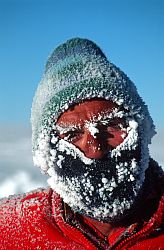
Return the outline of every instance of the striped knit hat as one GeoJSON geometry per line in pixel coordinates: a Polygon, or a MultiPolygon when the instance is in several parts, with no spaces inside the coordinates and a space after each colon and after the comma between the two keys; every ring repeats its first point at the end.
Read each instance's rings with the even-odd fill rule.
{"type": "Polygon", "coordinates": [[[113,101],[119,105],[123,105],[125,109],[130,110],[139,125],[139,133],[144,139],[144,143],[149,144],[154,133],[154,127],[153,122],[149,114],[147,107],[144,103],[139,95],[135,86],[131,80],[118,68],[107,60],[107,58],[96,44],[86,39],[74,38],[61,45],[55,49],[48,59],[43,77],[36,92],[33,102],[31,119],[32,125],[32,140],[34,159],[34,164],[40,167],[44,173],[48,171],[48,155],[50,142],[54,124],[58,117],[73,104],[79,103],[86,99],[91,99],[97,97],[113,101]]]}

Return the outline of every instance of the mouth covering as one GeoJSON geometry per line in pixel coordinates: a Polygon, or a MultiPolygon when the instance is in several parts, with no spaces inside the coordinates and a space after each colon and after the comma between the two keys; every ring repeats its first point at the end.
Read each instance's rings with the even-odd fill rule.
{"type": "Polygon", "coordinates": [[[152,136],[155,134],[154,125],[148,111],[147,107],[139,95],[134,84],[122,71],[109,61],[97,45],[90,40],[78,38],[74,38],[56,48],[48,59],[43,77],[36,92],[33,102],[31,119],[32,125],[32,134],[33,156],[34,164],[39,167],[41,171],[51,176],[48,181],[50,185],[63,199],[73,210],[96,219],[103,221],[109,221],[120,220],[133,205],[142,187],[144,180],[145,172],[148,167],[149,157],[148,144],[150,144],[152,136]],[[60,138],[56,133],[56,121],[61,114],[73,105],[93,98],[101,98],[112,101],[125,109],[128,113],[127,121],[129,133],[125,140],[108,154],[107,158],[102,160],[91,159],[86,157],[80,150],[70,143],[60,138]]]}

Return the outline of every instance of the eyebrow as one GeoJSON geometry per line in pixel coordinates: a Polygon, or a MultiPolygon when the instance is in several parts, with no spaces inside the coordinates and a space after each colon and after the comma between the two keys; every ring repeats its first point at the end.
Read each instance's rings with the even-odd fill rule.
{"type": "Polygon", "coordinates": [[[95,118],[94,116],[92,120],[94,122],[108,122],[113,119],[116,118],[121,118],[128,117],[129,115],[129,114],[122,110],[116,109],[114,110],[110,113],[109,114],[106,112],[99,114],[98,117],[95,118]]]}
{"type": "Polygon", "coordinates": [[[56,125],[55,128],[57,131],[58,132],[61,134],[64,133],[62,134],[69,132],[74,131],[81,128],[81,126],[69,124],[70,125],[66,124],[68,125],[64,124],[61,124],[63,125],[56,125]]]}
{"type": "MultiPolygon", "coordinates": [[[[106,124],[115,118],[122,118],[130,116],[128,115],[130,114],[126,112],[123,110],[118,109],[120,108],[115,108],[112,112],[108,114],[108,112],[103,112],[98,115],[98,117],[92,117],[91,121],[89,121],[86,123],[95,122],[93,123],[98,122],[104,123],[106,124]]],[[[60,133],[66,133],[70,131],[74,131],[82,128],[85,123],[84,121],[84,124],[73,124],[69,123],[65,122],[67,123],[61,123],[60,125],[56,124],[55,127],[56,131],[60,133]]]]}

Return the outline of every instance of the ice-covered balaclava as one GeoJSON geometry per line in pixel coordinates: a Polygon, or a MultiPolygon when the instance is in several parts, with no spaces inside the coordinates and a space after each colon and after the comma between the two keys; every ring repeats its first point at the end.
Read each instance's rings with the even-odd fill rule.
{"type": "Polygon", "coordinates": [[[148,146],[154,133],[154,125],[147,108],[139,95],[135,86],[131,80],[118,68],[107,60],[104,54],[96,44],[86,39],[75,38],[68,41],[54,50],[47,62],[44,74],[36,92],[33,103],[31,120],[32,124],[33,159],[36,166],[40,167],[41,171],[49,175],[48,183],[74,211],[104,222],[117,221],[125,217],[137,199],[143,185],[146,169],[148,168],[149,158],[148,146]],[[100,116],[98,121],[94,121],[89,125],[92,132],[97,131],[96,122],[108,122],[115,117],[123,118],[126,122],[126,126],[121,129],[126,130],[127,136],[122,143],[110,151],[104,159],[92,159],[88,158],[75,146],[66,138],[61,139],[57,132],[62,128],[58,128],[56,123],[60,115],[73,105],[74,105],[93,98],[101,98],[112,101],[119,106],[114,111],[102,121],[100,116]]]}

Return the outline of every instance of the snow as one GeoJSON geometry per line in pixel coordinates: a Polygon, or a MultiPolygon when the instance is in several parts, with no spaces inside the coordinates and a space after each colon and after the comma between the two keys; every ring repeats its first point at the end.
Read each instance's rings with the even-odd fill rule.
{"type": "MultiPolygon", "coordinates": [[[[58,125],[54,125],[54,130],[58,132],[58,134],[63,135],[61,134],[66,134],[66,133],[71,131],[71,132],[76,130],[80,128],[81,127],[79,127],[75,125],[70,124],[68,127],[68,125],[64,127],[64,123],[63,126],[58,125]]],[[[56,143],[54,142],[56,141],[53,142],[52,140],[52,143],[56,143]]],[[[51,139],[53,140],[53,138],[51,139]]],[[[55,141],[55,137],[54,139],[55,141]]]]}
{"type": "Polygon", "coordinates": [[[56,145],[58,150],[61,152],[62,152],[66,151],[66,154],[71,155],[74,157],[75,160],[78,156],[86,165],[90,165],[93,161],[93,160],[85,156],[83,152],[81,151],[75,146],[71,143],[68,142],[63,139],[60,139],[57,145],[56,145]]]}
{"type": "Polygon", "coordinates": [[[108,181],[108,179],[106,178],[102,178],[102,183],[106,184],[108,181]]]}
{"type": "Polygon", "coordinates": [[[38,181],[38,182],[32,179],[34,178],[31,178],[30,174],[26,172],[21,171],[16,173],[12,176],[8,176],[10,177],[5,178],[5,180],[1,182],[0,189],[0,198],[6,196],[12,195],[18,193],[22,193],[27,192],[33,189],[35,189],[39,187],[43,186],[43,183],[38,181]]]}
{"type": "Polygon", "coordinates": [[[89,122],[91,123],[87,123],[86,126],[88,129],[88,130],[94,138],[96,138],[96,134],[100,133],[99,132],[99,129],[95,126],[97,126],[97,123],[95,123],[89,122]]]}
{"type": "Polygon", "coordinates": [[[127,127],[127,131],[128,135],[127,136],[124,140],[123,143],[122,143],[116,147],[116,148],[112,150],[111,154],[113,155],[111,156],[120,156],[121,149],[122,150],[129,150],[129,151],[133,149],[136,149],[138,141],[138,124],[135,120],[131,119],[129,119],[129,126],[127,127]]]}
{"type": "Polygon", "coordinates": [[[40,172],[41,171],[34,166],[32,161],[31,142],[31,132],[30,128],[24,125],[16,125],[10,124],[12,125],[6,125],[4,126],[0,125],[0,197],[4,197],[9,195],[21,193],[29,191],[36,188],[42,187],[46,187],[48,186],[46,181],[47,177],[42,175],[40,172]]]}

